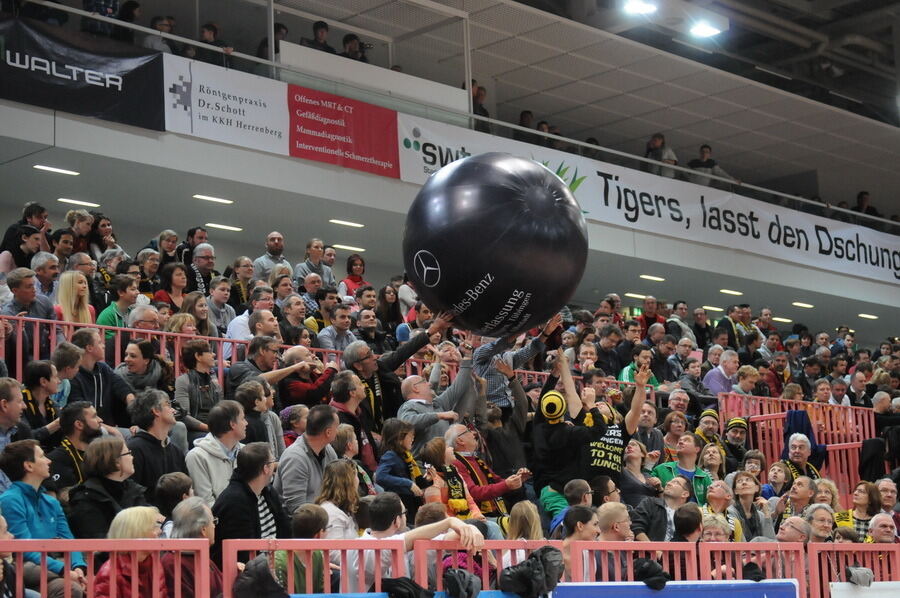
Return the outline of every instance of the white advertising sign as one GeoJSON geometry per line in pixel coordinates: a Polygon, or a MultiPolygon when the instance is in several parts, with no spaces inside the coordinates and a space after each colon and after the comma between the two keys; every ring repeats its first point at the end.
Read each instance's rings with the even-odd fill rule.
{"type": "Polygon", "coordinates": [[[900,285],[900,237],[752,199],[726,191],[642,172],[535,145],[498,137],[409,115],[398,113],[398,132],[401,180],[421,184],[432,174],[450,162],[470,155],[500,151],[541,162],[561,177],[573,191],[588,220],[735,249],[804,265],[900,285]]]}
{"type": "Polygon", "coordinates": [[[287,106],[287,84],[197,61],[166,54],[164,60],[166,130],[173,132],[288,156],[289,134],[289,114],[287,106]]]}

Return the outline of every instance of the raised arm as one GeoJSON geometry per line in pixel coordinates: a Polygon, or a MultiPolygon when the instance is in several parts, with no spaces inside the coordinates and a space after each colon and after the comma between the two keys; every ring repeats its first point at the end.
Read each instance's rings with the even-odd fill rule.
{"type": "Polygon", "coordinates": [[[559,347],[557,362],[559,363],[560,377],[563,384],[565,397],[568,408],[569,416],[574,419],[582,410],[582,402],[577,390],[565,352],[559,347]]]}
{"type": "Polygon", "coordinates": [[[636,386],[629,410],[624,419],[626,430],[629,435],[633,435],[638,427],[639,420],[642,406],[646,399],[646,385],[650,376],[649,366],[643,365],[634,375],[636,386]]]}

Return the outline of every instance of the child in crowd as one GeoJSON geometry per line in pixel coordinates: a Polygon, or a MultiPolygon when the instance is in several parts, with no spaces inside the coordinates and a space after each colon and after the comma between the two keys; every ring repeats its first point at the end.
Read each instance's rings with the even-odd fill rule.
{"type": "Polygon", "coordinates": [[[382,441],[384,451],[375,474],[375,482],[385,490],[398,494],[409,513],[408,518],[414,520],[416,511],[421,504],[424,489],[433,484],[433,470],[422,468],[411,453],[414,436],[414,427],[410,424],[394,417],[384,421],[382,441]]]}
{"type": "MultiPolygon", "coordinates": [[[[290,593],[305,594],[326,592],[325,588],[331,589],[330,571],[325,568],[323,554],[321,550],[279,550],[274,553],[275,575],[280,585],[288,589],[290,593]],[[289,553],[292,564],[294,584],[292,588],[288,588],[288,567],[289,553]],[[312,567],[312,579],[308,589],[307,570],[312,567]]],[[[291,519],[292,537],[296,539],[321,539],[328,524],[328,515],[323,507],[313,504],[303,504],[296,509],[291,519]]]]}
{"type": "Polygon", "coordinates": [[[291,446],[297,438],[305,432],[307,419],[309,411],[308,405],[299,404],[284,408],[280,413],[283,429],[283,437],[286,448],[291,446]]]}

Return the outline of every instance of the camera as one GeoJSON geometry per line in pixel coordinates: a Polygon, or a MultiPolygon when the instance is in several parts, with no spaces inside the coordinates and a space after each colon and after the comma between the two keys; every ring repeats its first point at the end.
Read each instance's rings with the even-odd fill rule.
{"type": "Polygon", "coordinates": [[[359,44],[360,50],[370,50],[374,48],[374,45],[370,43],[360,41],[359,44]]]}

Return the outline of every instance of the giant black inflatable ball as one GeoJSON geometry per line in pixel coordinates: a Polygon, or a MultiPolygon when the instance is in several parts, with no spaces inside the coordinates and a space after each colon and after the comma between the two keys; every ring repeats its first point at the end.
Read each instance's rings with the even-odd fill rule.
{"type": "Polygon", "coordinates": [[[566,184],[551,171],[535,162],[502,153],[486,153],[453,162],[432,175],[419,192],[408,213],[403,248],[405,268],[421,300],[433,310],[449,310],[456,314],[455,325],[483,335],[502,336],[526,330],[554,315],[569,300],[581,279],[586,265],[588,244],[586,224],[579,206],[566,184]]]}

